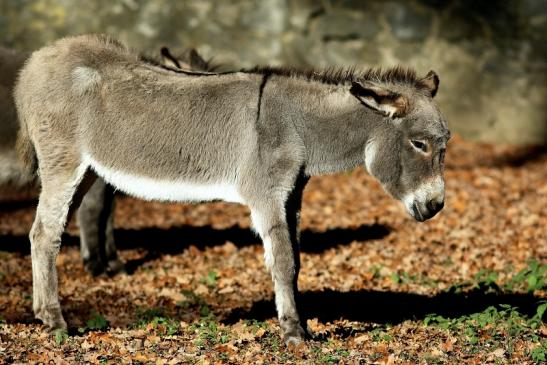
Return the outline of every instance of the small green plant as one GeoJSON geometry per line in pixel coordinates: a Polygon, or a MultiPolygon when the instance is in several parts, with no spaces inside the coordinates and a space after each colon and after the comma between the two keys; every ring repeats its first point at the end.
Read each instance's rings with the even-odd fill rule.
{"type": "Polygon", "coordinates": [[[542,341],[539,346],[535,348],[530,351],[530,357],[536,362],[543,362],[547,361],[547,341],[542,341]]]}
{"type": "Polygon", "coordinates": [[[504,287],[505,289],[512,290],[521,288],[525,287],[528,292],[532,292],[536,290],[546,290],[547,272],[547,264],[540,264],[535,260],[531,260],[528,264],[528,266],[521,270],[506,283],[504,287]]]}
{"type": "Polygon", "coordinates": [[[62,329],[58,329],[54,331],[54,340],[56,345],[59,346],[65,343],[68,338],[68,334],[66,330],[62,329]]]}
{"type": "Polygon", "coordinates": [[[348,350],[340,348],[336,348],[332,350],[324,351],[324,348],[319,346],[315,347],[315,345],[312,350],[318,362],[322,364],[333,364],[346,363],[347,359],[350,354],[348,350]]]}
{"type": "Polygon", "coordinates": [[[160,308],[151,308],[144,310],[138,308],[136,316],[140,319],[129,327],[139,329],[148,329],[153,331],[160,335],[165,335],[170,336],[178,333],[180,326],[178,321],[165,315],[163,310],[160,308]]]}
{"type": "Polygon", "coordinates": [[[229,333],[225,329],[218,326],[217,322],[208,318],[205,318],[193,324],[190,329],[196,332],[199,338],[194,342],[195,345],[202,348],[208,346],[219,344],[223,344],[229,342],[229,333]]]}
{"type": "Polygon", "coordinates": [[[391,281],[395,284],[399,284],[401,282],[401,278],[397,272],[392,272],[390,276],[391,281]]]}
{"type": "Polygon", "coordinates": [[[534,329],[538,328],[542,325],[543,321],[543,317],[547,309],[547,301],[541,301],[536,310],[536,313],[528,322],[531,328],[534,329]]]}
{"type": "Polygon", "coordinates": [[[377,279],[381,277],[381,273],[382,267],[381,265],[374,265],[372,268],[372,273],[373,279],[377,279]]]}
{"type": "Polygon", "coordinates": [[[473,285],[472,289],[477,289],[482,288],[487,290],[487,291],[491,290],[495,291],[499,289],[498,284],[497,286],[498,274],[492,270],[486,269],[481,269],[474,277],[473,281],[473,285]]]}
{"type": "Polygon", "coordinates": [[[203,317],[207,317],[211,315],[211,311],[210,308],[205,300],[191,291],[187,290],[181,292],[186,298],[185,300],[177,302],[177,306],[186,309],[193,307],[198,307],[200,315],[203,317]]]}
{"type": "Polygon", "coordinates": [[[89,331],[102,331],[107,329],[108,327],[108,322],[105,317],[98,313],[94,311],[92,311],[91,316],[91,318],[86,321],[86,323],[85,327],[81,327],[77,330],[81,333],[83,333],[89,331]]]}
{"type": "Polygon", "coordinates": [[[381,341],[385,342],[389,342],[394,338],[384,330],[387,328],[377,327],[371,331],[371,333],[373,341],[377,342],[381,341]]]}
{"type": "Polygon", "coordinates": [[[218,273],[215,271],[209,271],[207,275],[203,280],[203,281],[206,285],[210,287],[214,287],[216,284],[218,277],[218,273]]]}
{"type": "MultiPolygon", "coordinates": [[[[498,346],[502,346],[507,349],[508,353],[512,352],[515,338],[524,336],[534,342],[540,342],[540,337],[536,334],[536,330],[543,324],[543,316],[547,309],[547,302],[540,302],[536,310],[536,314],[530,318],[521,314],[517,309],[509,305],[502,304],[497,307],[492,306],[485,309],[483,312],[475,313],[456,318],[446,318],[442,316],[433,314],[426,316],[424,320],[424,325],[428,326],[433,325],[452,332],[460,336],[463,342],[472,346],[469,349],[470,352],[477,350],[479,345],[498,346]]],[[[535,361],[545,355],[545,351],[542,344],[529,354],[535,361]]]]}

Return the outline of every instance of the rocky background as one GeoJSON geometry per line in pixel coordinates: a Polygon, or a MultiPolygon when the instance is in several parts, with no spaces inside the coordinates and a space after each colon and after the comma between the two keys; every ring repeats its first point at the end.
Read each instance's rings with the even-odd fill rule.
{"type": "Polygon", "coordinates": [[[485,1],[463,0],[326,1],[296,0],[227,1],[109,0],[82,1],[72,0],[1,0],[0,5],[0,43],[22,50],[32,50],[65,35],[94,32],[107,33],[149,54],[155,54],[159,46],[183,47],[194,46],[207,57],[213,57],[228,67],[244,67],[260,64],[307,66],[391,66],[397,64],[413,66],[422,74],[433,68],[440,76],[442,85],[437,98],[453,130],[470,139],[494,142],[522,144],[547,142],[547,2],[543,0],[499,0],[485,1]]]}

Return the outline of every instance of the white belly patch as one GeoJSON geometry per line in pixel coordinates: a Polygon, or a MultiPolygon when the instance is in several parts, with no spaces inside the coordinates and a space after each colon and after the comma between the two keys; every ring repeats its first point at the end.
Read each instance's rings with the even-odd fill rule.
{"type": "Polygon", "coordinates": [[[87,164],[103,179],[117,189],[132,196],[148,200],[154,200],[176,202],[192,202],[221,200],[229,202],[243,203],[243,200],[234,185],[229,183],[220,183],[198,184],[181,181],[156,179],[140,176],[122,171],[113,170],[102,165],[86,154],[84,158],[87,164]]]}

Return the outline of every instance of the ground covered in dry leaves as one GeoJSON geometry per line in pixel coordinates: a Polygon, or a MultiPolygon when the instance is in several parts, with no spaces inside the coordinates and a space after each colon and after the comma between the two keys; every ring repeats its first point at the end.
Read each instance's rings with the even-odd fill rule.
{"type": "Polygon", "coordinates": [[[313,178],[306,189],[303,206],[302,267],[299,283],[302,293],[300,300],[313,339],[298,348],[285,350],[275,316],[271,281],[264,267],[260,241],[250,230],[249,212],[245,207],[221,203],[190,205],[147,203],[126,197],[118,197],[116,238],[127,267],[127,275],[91,277],[80,263],[76,225],[72,222],[58,261],[62,306],[70,329],[68,335],[49,335],[31,314],[31,267],[27,234],[32,221],[35,203],[11,203],[0,206],[0,256],[0,362],[111,363],[239,363],[478,364],[527,364],[544,362],[547,351],[547,332],[543,312],[546,308],[547,240],[547,156],[545,149],[498,147],[470,144],[455,137],[448,148],[446,177],[447,193],[445,209],[431,221],[419,224],[407,216],[400,204],[386,195],[378,184],[360,168],[350,173],[313,178]]]}

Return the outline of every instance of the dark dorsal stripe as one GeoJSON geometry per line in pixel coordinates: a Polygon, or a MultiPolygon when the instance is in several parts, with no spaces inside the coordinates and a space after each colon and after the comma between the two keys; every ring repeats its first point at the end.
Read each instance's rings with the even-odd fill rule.
{"type": "Polygon", "coordinates": [[[294,78],[334,85],[347,84],[358,81],[364,81],[406,84],[420,89],[419,80],[414,69],[398,66],[386,69],[378,68],[373,68],[359,72],[355,67],[347,68],[328,68],[323,70],[313,69],[301,69],[285,67],[258,66],[248,69],[242,69],[238,71],[212,72],[214,71],[197,71],[177,69],[163,64],[152,58],[141,56],[141,60],[146,63],[172,72],[189,76],[216,76],[231,75],[237,73],[242,73],[272,76],[272,75],[291,78],[294,78]]]}
{"type": "Polygon", "coordinates": [[[262,81],[259,88],[259,93],[257,105],[257,113],[256,122],[258,123],[260,118],[261,108],[262,98],[264,89],[270,75],[269,73],[264,73],[263,76],[262,81]]]}

